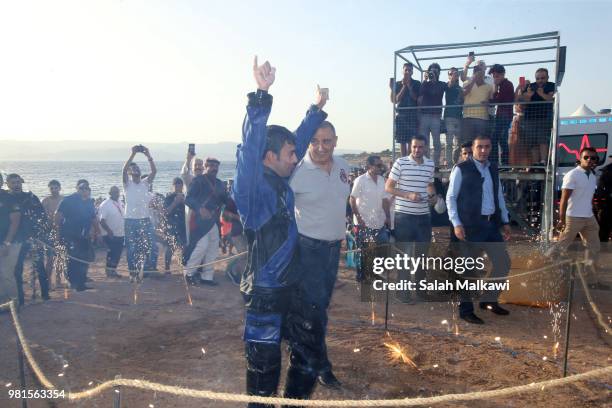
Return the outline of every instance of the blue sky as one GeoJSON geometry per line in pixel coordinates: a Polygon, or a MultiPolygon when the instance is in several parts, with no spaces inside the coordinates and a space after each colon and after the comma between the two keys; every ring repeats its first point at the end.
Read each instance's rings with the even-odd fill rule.
{"type": "MultiPolygon", "coordinates": [[[[201,143],[239,140],[246,93],[254,88],[251,71],[253,54],[271,61],[277,68],[277,80],[271,91],[276,99],[271,122],[295,128],[313,97],[316,84],[330,88],[330,103],[326,109],[338,130],[340,148],[378,150],[390,147],[392,113],[387,82],[393,71],[393,51],[408,45],[475,41],[560,30],[562,43],[568,47],[566,74],[561,90],[561,113],[566,116],[584,102],[595,110],[611,106],[612,84],[605,79],[612,60],[610,45],[612,1],[470,1],[276,1],[260,2],[234,1],[60,1],[46,2],[3,2],[0,6],[0,112],[0,147],[2,139],[49,140],[138,140],[142,142],[171,142],[190,141],[201,143]]],[[[536,66],[524,67],[525,76],[532,79],[536,66]]],[[[520,72],[513,70],[508,75],[516,83],[520,72]]],[[[500,61],[486,58],[488,64],[500,61]]]]}

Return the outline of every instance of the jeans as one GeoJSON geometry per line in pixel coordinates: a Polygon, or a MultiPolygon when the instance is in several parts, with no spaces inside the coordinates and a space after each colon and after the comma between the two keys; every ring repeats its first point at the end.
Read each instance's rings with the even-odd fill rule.
{"type": "MultiPolygon", "coordinates": [[[[432,234],[431,218],[429,214],[419,215],[415,215],[395,212],[395,232],[396,244],[399,249],[411,257],[419,257],[423,255],[427,256],[431,240],[432,234]]],[[[398,281],[405,280],[409,280],[416,282],[425,278],[425,272],[421,269],[414,271],[409,271],[401,268],[398,272],[398,281]]],[[[406,292],[398,296],[406,297],[406,292]]]]}
{"type": "Polygon", "coordinates": [[[103,240],[108,249],[106,259],[106,271],[107,275],[116,273],[116,269],[120,260],[122,253],[125,239],[122,237],[112,236],[114,237],[104,236],[103,240]]]}
{"type": "Polygon", "coordinates": [[[78,290],[83,290],[85,286],[89,264],[86,262],[93,262],[93,259],[89,259],[91,252],[91,244],[87,238],[75,238],[73,239],[66,239],[66,245],[68,258],[67,263],[67,277],[72,288],[78,290]]]}
{"type": "MultiPolygon", "coordinates": [[[[495,221],[483,221],[474,226],[465,227],[465,233],[466,241],[458,243],[459,253],[464,257],[478,258],[484,252],[488,257],[492,264],[492,271],[490,277],[497,278],[506,277],[510,269],[511,261],[506,249],[506,245],[500,232],[499,227],[495,221]]],[[[468,291],[462,291],[460,294],[459,312],[461,317],[474,312],[474,307],[472,301],[472,294],[468,291]]],[[[481,300],[487,302],[496,303],[499,295],[499,291],[487,291],[481,300]]],[[[470,273],[466,272],[464,276],[474,277],[470,273]]]]}
{"type": "Polygon", "coordinates": [[[423,136],[427,139],[426,148],[429,149],[430,143],[430,132],[433,139],[433,154],[428,155],[434,160],[434,166],[439,166],[441,152],[440,131],[440,114],[421,114],[419,122],[419,134],[423,136]]]}
{"type": "Polygon", "coordinates": [[[15,268],[21,248],[22,243],[14,243],[5,248],[0,248],[0,251],[4,251],[4,253],[0,252],[0,303],[6,302],[12,299],[16,299],[18,295],[17,286],[15,278],[15,268]]]}
{"type": "Polygon", "coordinates": [[[473,141],[475,137],[479,135],[486,136],[490,135],[489,126],[488,120],[481,119],[475,118],[464,118],[462,122],[462,139],[464,143],[473,141]]]}
{"type": "Polygon", "coordinates": [[[20,305],[24,304],[23,278],[24,266],[27,255],[31,253],[32,268],[38,277],[41,291],[41,295],[43,299],[47,299],[49,296],[49,285],[44,263],[44,248],[38,244],[27,241],[22,244],[14,271],[18,294],[18,300],[20,305]]]}
{"type": "Polygon", "coordinates": [[[492,162],[497,163],[498,161],[498,144],[501,151],[501,165],[508,165],[509,153],[508,139],[509,137],[509,130],[512,119],[496,118],[494,122],[494,128],[492,134],[492,149],[489,157],[490,157],[492,162]]]}
{"type": "Polygon", "coordinates": [[[128,268],[131,274],[144,269],[146,261],[151,255],[152,249],[154,242],[152,223],[148,217],[143,219],[125,219],[125,245],[127,254],[128,268]]]}
{"type": "Polygon", "coordinates": [[[445,117],[446,135],[446,155],[447,163],[450,167],[451,159],[453,164],[456,164],[461,150],[461,146],[464,142],[462,138],[461,125],[462,119],[455,117],[445,117]]]}
{"type": "Polygon", "coordinates": [[[320,372],[331,370],[331,364],[328,358],[325,337],[328,320],[327,312],[332,296],[338,270],[340,254],[341,241],[326,241],[313,239],[299,234],[298,244],[299,264],[303,278],[299,284],[307,305],[312,311],[316,320],[314,324],[321,327],[323,331],[320,338],[321,346],[319,358],[320,364],[320,372]]]}

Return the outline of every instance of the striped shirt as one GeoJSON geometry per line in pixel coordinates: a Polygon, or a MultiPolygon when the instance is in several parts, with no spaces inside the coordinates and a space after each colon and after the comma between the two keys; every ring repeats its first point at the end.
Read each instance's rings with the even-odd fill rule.
{"type": "Polygon", "coordinates": [[[409,156],[398,158],[393,165],[389,178],[397,183],[395,188],[403,192],[415,192],[421,194],[421,202],[410,201],[404,198],[397,196],[395,198],[395,212],[416,215],[426,215],[430,213],[427,188],[430,183],[433,183],[434,165],[432,160],[423,156],[423,164],[418,164],[410,154],[409,156]]]}

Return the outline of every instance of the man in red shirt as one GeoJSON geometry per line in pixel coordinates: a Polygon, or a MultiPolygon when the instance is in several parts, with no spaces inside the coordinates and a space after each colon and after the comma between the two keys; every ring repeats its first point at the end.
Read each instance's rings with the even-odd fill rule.
{"type": "Polygon", "coordinates": [[[495,89],[491,102],[494,104],[502,104],[496,106],[496,113],[492,137],[492,149],[490,157],[491,161],[497,163],[499,159],[498,144],[501,151],[501,165],[508,165],[509,148],[508,147],[508,135],[513,116],[513,103],[515,100],[515,94],[512,82],[505,78],[505,69],[503,65],[495,64],[489,69],[489,74],[493,77],[495,89]]]}

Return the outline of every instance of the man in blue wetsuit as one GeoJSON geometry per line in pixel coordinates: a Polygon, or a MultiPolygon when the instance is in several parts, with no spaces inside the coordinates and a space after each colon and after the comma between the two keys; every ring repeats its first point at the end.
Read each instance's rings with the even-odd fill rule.
{"type": "MultiPolygon", "coordinates": [[[[301,278],[299,269],[294,266],[296,254],[297,228],[294,213],[294,195],[287,182],[297,163],[304,155],[312,137],[328,115],[321,110],[327,101],[327,91],[317,87],[317,102],[310,107],[298,129],[293,133],[281,126],[267,124],[272,104],[272,96],[267,92],[275,78],[275,69],[267,62],[259,66],[255,57],[253,70],[258,89],[248,95],[247,114],[243,124],[243,139],[237,150],[237,167],[233,190],[233,197],[245,229],[248,243],[248,256],[247,265],[242,277],[240,288],[245,300],[246,312],[244,339],[247,364],[247,391],[248,395],[271,396],[276,394],[281,370],[281,339],[286,338],[290,349],[290,361],[285,384],[284,397],[306,399],[312,394],[319,369],[323,330],[309,309],[297,284],[301,278]]],[[[249,407],[263,407],[260,403],[249,407]]]]}

